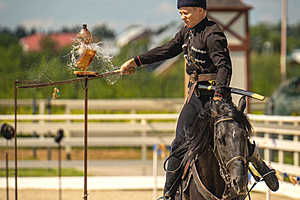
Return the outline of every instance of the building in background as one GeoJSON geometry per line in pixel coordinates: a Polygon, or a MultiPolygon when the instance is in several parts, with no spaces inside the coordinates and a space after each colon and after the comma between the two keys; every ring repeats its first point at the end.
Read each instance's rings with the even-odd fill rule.
{"type": "MultiPolygon", "coordinates": [[[[249,22],[249,12],[252,7],[246,4],[241,0],[209,0],[207,9],[208,11],[208,18],[211,19],[219,24],[223,30],[227,38],[231,56],[232,62],[233,72],[232,76],[231,87],[235,87],[247,90],[251,89],[250,84],[250,45],[249,22]]],[[[237,103],[238,96],[233,95],[233,100],[237,103]]]]}
{"type": "Polygon", "coordinates": [[[20,44],[22,47],[24,51],[41,51],[42,49],[42,41],[46,39],[48,39],[52,41],[57,49],[60,49],[64,47],[72,45],[72,41],[76,36],[76,34],[74,33],[57,33],[48,35],[40,33],[38,33],[20,39],[20,44]]]}

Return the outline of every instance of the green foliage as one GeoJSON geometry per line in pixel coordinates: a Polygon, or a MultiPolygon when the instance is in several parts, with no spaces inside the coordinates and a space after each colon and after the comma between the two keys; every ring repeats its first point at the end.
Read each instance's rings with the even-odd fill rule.
{"type": "Polygon", "coordinates": [[[262,23],[254,26],[250,28],[251,42],[251,46],[252,50],[253,50],[260,53],[264,50],[264,46],[268,41],[271,45],[272,51],[279,52],[280,50],[280,31],[277,30],[275,25],[266,24],[262,23]]]}
{"type": "Polygon", "coordinates": [[[82,26],[81,25],[77,25],[70,28],[65,26],[63,28],[62,26],[61,32],[64,33],[78,33],[82,28],[82,26]]]}
{"type": "Polygon", "coordinates": [[[93,28],[92,32],[93,36],[94,36],[99,40],[101,41],[103,39],[114,39],[115,37],[115,32],[111,29],[105,24],[101,24],[103,25],[98,25],[93,28]]]}
{"type": "MultiPolygon", "coordinates": [[[[23,34],[28,32],[20,27],[15,31],[11,31],[0,27],[0,98],[14,98],[14,82],[16,79],[23,80],[54,81],[75,78],[67,65],[69,58],[70,47],[58,51],[54,42],[48,39],[42,40],[43,51],[39,52],[23,52],[18,41],[18,37],[23,34]]],[[[95,99],[126,98],[182,98],[184,93],[184,62],[182,57],[167,74],[156,77],[147,67],[139,70],[134,75],[119,77],[114,77],[111,79],[120,79],[113,84],[108,81],[98,79],[89,82],[89,97],[95,99]]],[[[279,26],[260,24],[251,27],[251,42],[252,46],[251,67],[251,90],[257,91],[269,97],[280,82],[280,59],[279,55],[280,43],[280,35],[279,26]],[[267,40],[271,43],[272,51],[265,51],[264,45],[267,40]]],[[[130,58],[144,52],[148,49],[149,42],[149,38],[147,38],[137,40],[123,47],[118,55],[113,58],[113,66],[119,66],[130,58]]],[[[61,93],[61,98],[70,98],[72,99],[83,98],[83,83],[76,83],[72,84],[58,86],[61,93]]],[[[48,87],[44,88],[19,90],[18,98],[47,98],[52,96],[53,87],[48,87]]],[[[300,33],[300,24],[293,27],[289,27],[288,34],[288,49],[291,50],[300,46],[300,41],[297,37],[300,33]]],[[[299,65],[293,64],[288,64],[287,69],[287,73],[288,79],[296,76],[300,76],[300,70],[299,65]]],[[[108,28],[104,26],[98,26],[99,34],[104,34],[99,29],[108,29],[105,31],[110,32],[108,28]]]]}
{"type": "Polygon", "coordinates": [[[47,52],[48,54],[52,53],[56,53],[58,49],[58,45],[57,42],[56,42],[52,39],[49,37],[45,37],[41,39],[40,42],[40,46],[42,50],[47,52]]]}
{"type": "MultiPolygon", "coordinates": [[[[272,51],[276,52],[280,52],[281,40],[281,30],[280,23],[276,25],[272,24],[261,23],[256,25],[255,25],[250,28],[251,42],[251,49],[255,51],[255,52],[262,53],[265,49],[264,50],[267,41],[268,42],[272,45],[270,47],[272,51]]],[[[300,23],[297,24],[288,26],[287,29],[287,50],[289,54],[293,49],[298,48],[300,48],[300,42],[299,38],[300,32],[300,23]]]]}
{"type": "Polygon", "coordinates": [[[280,59],[279,54],[270,55],[258,54],[253,52],[251,56],[251,86],[253,91],[262,91],[261,93],[265,95],[265,96],[269,96],[271,95],[273,90],[280,84],[280,59]]]}
{"type": "Polygon", "coordinates": [[[145,38],[143,39],[137,40],[130,43],[121,48],[119,55],[113,58],[113,62],[116,66],[120,66],[120,65],[131,57],[133,57],[137,55],[146,51],[147,51],[148,47],[149,39],[145,38]]]}
{"type": "MultiPolygon", "coordinates": [[[[250,70],[251,84],[251,90],[259,92],[264,95],[267,96],[271,96],[273,92],[279,85],[281,81],[280,66],[280,54],[278,53],[270,54],[272,55],[266,54],[259,54],[255,52],[252,52],[251,57],[251,62],[250,60],[251,66],[250,70]]],[[[287,79],[290,79],[294,77],[300,76],[300,70],[299,65],[295,64],[288,63],[287,66],[287,79]]]]}
{"type": "Polygon", "coordinates": [[[0,33],[0,46],[3,47],[7,47],[11,45],[14,45],[18,43],[18,38],[12,34],[6,33],[0,33]]]}

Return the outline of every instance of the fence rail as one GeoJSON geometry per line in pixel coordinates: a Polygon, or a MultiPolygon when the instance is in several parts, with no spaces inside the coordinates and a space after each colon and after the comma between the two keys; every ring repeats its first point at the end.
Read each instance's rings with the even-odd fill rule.
{"type": "MultiPolygon", "coordinates": [[[[179,112],[183,104],[184,100],[183,98],[173,98],[171,99],[116,99],[98,100],[89,99],[89,109],[94,110],[92,109],[104,110],[117,111],[115,110],[129,111],[132,113],[142,110],[161,111],[168,111],[179,112]]],[[[32,107],[33,110],[37,110],[39,114],[46,114],[50,106],[60,106],[64,107],[64,113],[69,115],[72,110],[83,109],[84,103],[82,100],[58,99],[53,100],[51,99],[39,99],[35,100],[31,99],[23,99],[18,101],[18,107],[27,106],[32,107]]],[[[265,101],[259,101],[254,99],[250,99],[250,107],[251,111],[264,111],[265,107],[265,101]]],[[[10,99],[0,99],[0,107],[14,107],[14,100],[10,99]]]]}

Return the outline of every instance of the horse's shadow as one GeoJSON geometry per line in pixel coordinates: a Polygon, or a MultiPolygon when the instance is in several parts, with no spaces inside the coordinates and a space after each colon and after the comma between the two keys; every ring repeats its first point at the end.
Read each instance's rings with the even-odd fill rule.
{"type": "Polygon", "coordinates": [[[240,200],[246,198],[248,191],[248,163],[247,159],[248,151],[248,145],[247,141],[252,129],[250,124],[246,116],[243,112],[246,104],[245,97],[241,97],[238,107],[230,103],[224,102],[218,105],[212,104],[209,101],[204,107],[204,112],[199,114],[199,120],[195,121],[193,128],[196,134],[188,143],[188,149],[183,160],[185,160],[182,172],[181,183],[176,195],[176,199],[181,200],[192,200],[196,199],[215,200],[227,200],[231,199],[240,200]]]}

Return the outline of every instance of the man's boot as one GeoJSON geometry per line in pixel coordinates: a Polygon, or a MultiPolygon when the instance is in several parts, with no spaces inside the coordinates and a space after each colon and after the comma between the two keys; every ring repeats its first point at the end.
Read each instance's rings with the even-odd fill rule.
{"type": "Polygon", "coordinates": [[[248,141],[249,155],[249,156],[248,160],[252,163],[255,168],[264,179],[265,182],[269,188],[273,191],[277,191],[279,188],[279,184],[275,171],[270,169],[262,159],[259,153],[258,148],[255,144],[256,143],[252,144],[248,141]]]}

